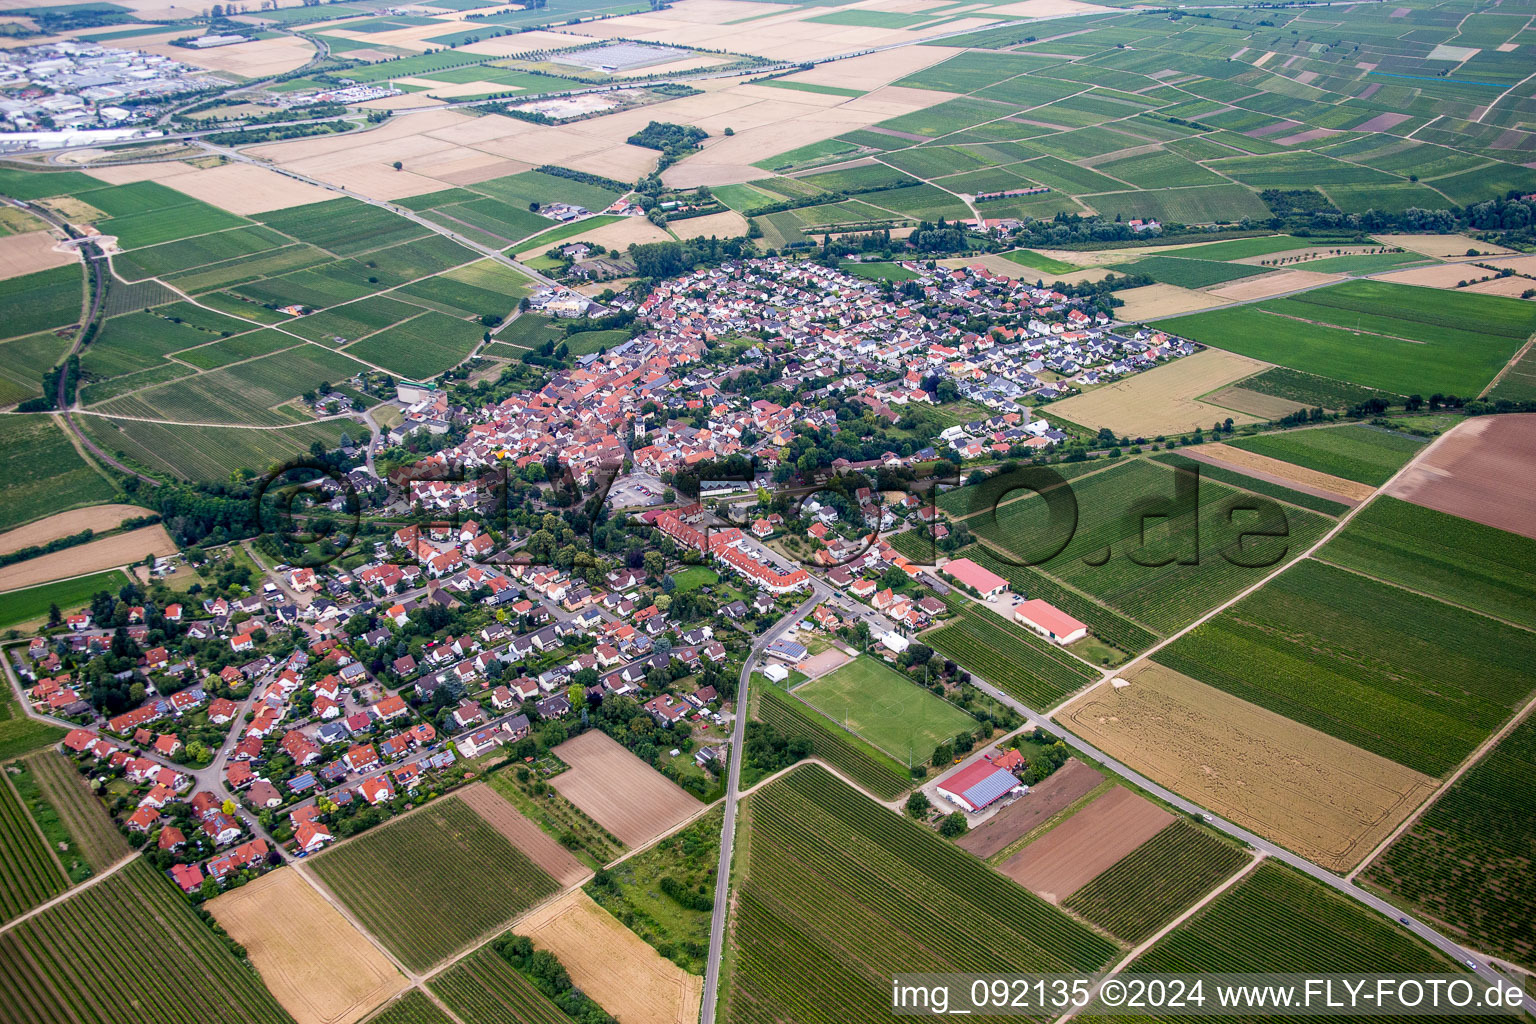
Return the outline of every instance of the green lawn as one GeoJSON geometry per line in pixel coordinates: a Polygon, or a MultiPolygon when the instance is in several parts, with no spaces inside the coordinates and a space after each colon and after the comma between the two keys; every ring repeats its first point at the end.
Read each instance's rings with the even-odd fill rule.
{"type": "Polygon", "coordinates": [[[63,613],[68,614],[89,604],[91,598],[96,592],[104,590],[115,593],[130,581],[119,569],[45,584],[0,594],[0,630],[45,617],[51,604],[57,603],[63,613]]]}
{"type": "Polygon", "coordinates": [[[939,744],[977,726],[972,717],[906,679],[876,659],[866,655],[797,689],[794,694],[904,764],[926,762],[939,744]]]}
{"type": "Polygon", "coordinates": [[[1047,274],[1069,274],[1082,268],[1027,249],[1020,249],[1001,254],[1003,258],[1020,266],[1047,274]]]}
{"type": "Polygon", "coordinates": [[[677,594],[684,593],[716,582],[719,578],[718,574],[713,570],[703,566],[692,566],[672,575],[675,586],[672,593],[677,594]]]}

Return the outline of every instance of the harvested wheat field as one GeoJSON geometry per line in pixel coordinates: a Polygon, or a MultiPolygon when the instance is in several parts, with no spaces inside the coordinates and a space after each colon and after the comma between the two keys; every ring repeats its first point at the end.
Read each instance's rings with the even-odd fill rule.
{"type": "Polygon", "coordinates": [[[1072,758],[1045,780],[1032,787],[1024,796],[997,813],[984,823],[956,840],[957,845],[984,860],[998,853],[1092,791],[1105,781],[1103,776],[1081,761],[1072,758]]]}
{"type": "Polygon", "coordinates": [[[1506,254],[1515,251],[1510,249],[1463,235],[1421,234],[1385,234],[1371,236],[1384,244],[1395,246],[1430,257],[1443,258],[1464,257],[1470,248],[1481,253],[1506,254]]]}
{"type": "Polygon", "coordinates": [[[475,784],[459,792],[460,798],[529,858],[536,865],[556,880],[562,888],[579,883],[591,872],[565,849],[517,810],[510,802],[484,784],[475,784]]]}
{"type": "Polygon", "coordinates": [[[1436,788],[1436,780],[1148,661],[1125,675],[1131,685],[1098,688],[1079,698],[1057,716],[1073,732],[1138,771],[1222,815],[1332,870],[1344,872],[1355,865],[1436,788]]]}
{"type": "Polygon", "coordinates": [[[171,188],[239,215],[259,214],[334,198],[334,193],[254,164],[230,163],[222,166],[177,175],[167,183],[171,188]]]}
{"type": "Polygon", "coordinates": [[[579,889],[574,889],[560,898],[537,909],[514,925],[515,933],[527,936],[537,948],[556,954],[574,983],[623,1024],[694,1024],[700,1011],[703,978],[691,975],[661,955],[579,889]]]}
{"type": "Polygon", "coordinates": [[[668,224],[672,231],[682,240],[712,237],[728,238],[745,235],[748,229],[747,220],[741,215],[733,210],[720,213],[687,219],[668,224]]]}
{"type": "Polygon", "coordinates": [[[1530,498],[1536,487],[1536,414],[1513,414],[1471,418],[1461,422],[1406,468],[1386,492],[1398,498],[1510,532],[1536,539],[1536,505],[1530,498]]]}
{"type": "Polygon", "coordinates": [[[1506,296],[1519,299],[1526,291],[1536,288],[1531,279],[1516,276],[1483,281],[1469,285],[1465,290],[1473,293],[1506,296]]]}
{"type": "Polygon", "coordinates": [[[1204,401],[1222,408],[1244,413],[1266,420],[1277,420],[1295,411],[1307,408],[1304,404],[1286,399],[1249,390],[1239,384],[1225,387],[1204,396],[1204,401]]]}
{"type": "Polygon", "coordinates": [[[1367,252],[1376,246],[1317,246],[1294,249],[1231,260],[1231,263],[1257,266],[1261,266],[1271,262],[1283,259],[1308,260],[1341,255],[1355,255],[1367,252]]]}
{"type": "Polygon", "coordinates": [[[104,504],[66,511],[0,534],[0,556],[31,546],[42,544],[89,529],[100,532],[115,528],[126,519],[149,515],[151,511],[139,506],[123,504],[104,504]]]}
{"type": "Polygon", "coordinates": [[[72,250],[61,250],[57,239],[49,231],[33,231],[0,237],[0,279],[10,278],[67,264],[79,263],[79,254],[72,250]]]}
{"type": "Polygon", "coordinates": [[[406,979],[387,958],[292,868],[280,869],[207,902],[206,907],[234,940],[244,946],[270,991],[299,1024],[351,1024],[409,985],[406,979]]]}
{"type": "Polygon", "coordinates": [[[1123,322],[1143,321],[1193,312],[1225,304],[1222,299],[1212,297],[1202,292],[1169,284],[1158,283],[1119,291],[1115,295],[1125,303],[1115,313],[1116,318],[1123,322]]]}
{"type": "MultiPolygon", "coordinates": [[[[1228,418],[1229,410],[1198,400],[1199,396],[1250,376],[1268,366],[1258,360],[1216,349],[1207,349],[1060,402],[1053,409],[1064,418],[1092,429],[1107,427],[1119,435],[1137,437],[1184,433],[1228,418]]],[[[1239,413],[1231,418],[1238,424],[1256,422],[1258,418],[1239,413]]]]}
{"type": "Polygon", "coordinates": [[[1283,270],[1238,280],[1216,288],[1208,289],[1208,294],[1232,302],[1257,300],[1343,280],[1345,275],[1303,270],[1283,270]]]}
{"type": "Polygon", "coordinates": [[[1491,272],[1463,263],[1445,263],[1413,268],[1374,275],[1373,279],[1392,283],[1444,289],[1455,289],[1461,281],[1484,276],[1491,272]]]}
{"type": "Polygon", "coordinates": [[[316,46],[297,36],[274,36],[274,37],[209,49],[192,49],[172,46],[168,43],[139,46],[142,50],[213,71],[228,71],[247,78],[258,79],[291,71],[308,63],[316,54],[316,46]]]}
{"type": "Polygon", "coordinates": [[[1375,492],[1375,488],[1297,465],[1220,443],[1214,443],[1192,448],[1181,449],[1182,454],[1220,466],[1226,466],[1268,481],[1296,488],[1315,495],[1354,504],[1367,499],[1375,492]]]}
{"type": "Polygon", "coordinates": [[[1048,901],[1056,905],[1123,858],[1175,820],[1173,814],[1119,785],[1092,800],[1088,805],[1002,864],[1002,872],[1048,901]]]}
{"type": "Polygon", "coordinates": [[[148,555],[166,555],[176,552],[176,546],[163,527],[157,524],[70,548],[44,557],[29,559],[0,569],[0,591],[16,589],[54,580],[88,574],[141,561],[148,555]]]}
{"type": "Polygon", "coordinates": [[[554,748],[554,754],[571,767],[550,780],[555,789],[629,847],[638,847],[671,830],[704,806],[697,800],[605,734],[595,728],[554,748]]]}

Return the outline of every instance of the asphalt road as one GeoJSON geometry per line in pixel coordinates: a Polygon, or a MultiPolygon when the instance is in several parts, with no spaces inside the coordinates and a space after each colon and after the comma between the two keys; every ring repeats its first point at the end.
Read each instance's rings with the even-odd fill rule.
{"type": "Polygon", "coordinates": [[[747,715],[749,682],[763,649],[803,619],[819,603],[830,596],[826,586],[813,579],[811,596],[757,639],[740,673],[736,698],[736,713],[729,756],[727,788],[723,804],[724,814],[708,955],[706,963],[700,1022],[704,1024],[714,1024],[719,976],[729,904],[729,891],[736,811],[739,792],[741,758],[747,715]]]}

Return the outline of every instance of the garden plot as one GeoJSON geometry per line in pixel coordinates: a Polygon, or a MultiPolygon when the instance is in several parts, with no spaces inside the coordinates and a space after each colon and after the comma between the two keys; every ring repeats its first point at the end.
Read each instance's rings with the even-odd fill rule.
{"type": "Polygon", "coordinates": [[[700,802],[602,732],[593,729],[554,748],[554,754],[571,767],[551,779],[551,786],[628,846],[637,847],[669,831],[704,807],[700,802]]]}

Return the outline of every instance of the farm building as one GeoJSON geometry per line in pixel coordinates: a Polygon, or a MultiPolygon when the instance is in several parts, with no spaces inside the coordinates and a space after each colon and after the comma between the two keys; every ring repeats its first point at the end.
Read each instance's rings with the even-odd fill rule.
{"type": "Polygon", "coordinates": [[[1008,585],[1006,580],[967,558],[962,558],[948,561],[942,570],[961,583],[974,589],[980,594],[983,600],[990,600],[1007,590],[1008,585]]]}
{"type": "Polygon", "coordinates": [[[1025,788],[1020,779],[1011,773],[983,759],[975,762],[957,771],[936,786],[938,794],[964,810],[973,813],[983,809],[1010,792],[1020,791],[1025,788]]]}
{"type": "Polygon", "coordinates": [[[1015,619],[1047,639],[1061,645],[1070,644],[1086,636],[1088,630],[1085,624],[1045,601],[1040,599],[1030,599],[1016,607],[1014,613],[1015,619]]]}

